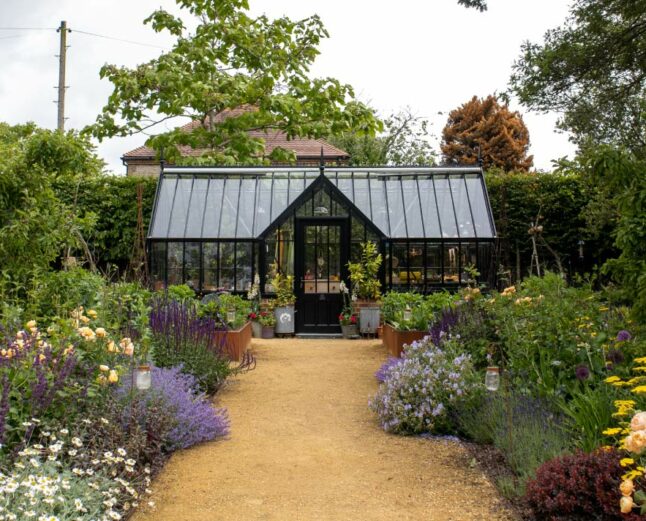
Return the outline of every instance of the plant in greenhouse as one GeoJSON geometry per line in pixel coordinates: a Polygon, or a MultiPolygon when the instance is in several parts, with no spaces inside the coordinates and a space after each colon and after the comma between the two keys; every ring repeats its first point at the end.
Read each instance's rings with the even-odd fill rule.
{"type": "Polygon", "coordinates": [[[382,261],[382,255],[378,252],[377,245],[373,242],[369,241],[361,244],[361,256],[359,262],[349,262],[348,267],[352,290],[353,295],[360,299],[371,300],[377,300],[381,294],[381,283],[379,279],[379,272],[382,261]]]}
{"type": "Polygon", "coordinates": [[[294,280],[292,275],[285,275],[279,272],[272,278],[271,283],[274,289],[276,296],[274,302],[276,307],[285,307],[294,305],[296,298],[293,289],[293,282],[294,280]]]}

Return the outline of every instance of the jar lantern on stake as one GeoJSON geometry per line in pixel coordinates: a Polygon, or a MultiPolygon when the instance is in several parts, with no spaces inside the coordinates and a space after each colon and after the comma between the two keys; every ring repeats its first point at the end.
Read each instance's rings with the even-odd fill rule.
{"type": "Polygon", "coordinates": [[[227,310],[226,316],[226,320],[228,324],[233,324],[235,321],[236,317],[236,313],[235,309],[231,308],[227,310]]]}
{"type": "Polygon", "coordinates": [[[499,389],[500,385],[500,372],[499,367],[495,366],[487,367],[485,377],[485,388],[489,391],[495,392],[499,389]]]}
{"type": "Polygon", "coordinates": [[[410,306],[407,305],[403,313],[403,320],[406,322],[408,322],[412,320],[412,311],[410,307],[410,306]]]}
{"type": "Polygon", "coordinates": [[[151,371],[149,365],[140,365],[136,372],[136,386],[138,390],[146,390],[150,389],[151,385],[151,371]]]}

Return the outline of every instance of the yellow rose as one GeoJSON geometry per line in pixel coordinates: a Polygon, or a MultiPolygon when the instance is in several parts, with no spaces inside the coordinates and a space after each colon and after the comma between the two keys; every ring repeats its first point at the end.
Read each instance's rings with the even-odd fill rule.
{"type": "Polygon", "coordinates": [[[623,496],[620,500],[620,507],[621,513],[630,513],[632,510],[634,505],[633,498],[630,496],[623,496]]]}
{"type": "Polygon", "coordinates": [[[41,363],[45,361],[46,360],[46,356],[44,354],[40,354],[38,358],[39,358],[39,362],[41,362],[41,363]]]}
{"type": "Polygon", "coordinates": [[[622,481],[621,485],[620,486],[620,490],[623,496],[631,496],[633,493],[635,489],[633,480],[629,479],[622,481]]]}
{"type": "Polygon", "coordinates": [[[111,383],[117,383],[119,378],[117,373],[115,370],[111,370],[108,377],[108,381],[111,383]]]}
{"type": "Polygon", "coordinates": [[[36,322],[35,320],[29,320],[31,321],[27,322],[26,327],[30,329],[36,328],[37,323],[36,322]]]}
{"type": "Polygon", "coordinates": [[[134,350],[134,345],[132,342],[130,338],[126,337],[121,340],[119,345],[120,345],[124,353],[128,356],[133,356],[134,350]]]}
{"type": "Polygon", "coordinates": [[[80,320],[85,324],[89,323],[91,319],[86,316],[80,316],[80,320]]]}
{"type": "Polygon", "coordinates": [[[102,327],[98,327],[95,331],[97,337],[102,338],[106,336],[107,334],[106,330],[103,328],[102,327]]]}
{"type": "Polygon", "coordinates": [[[90,318],[95,319],[97,316],[97,312],[95,310],[91,309],[87,311],[87,314],[90,318]]]}
{"type": "Polygon", "coordinates": [[[108,352],[114,353],[116,350],[114,341],[110,340],[108,343],[107,348],[108,352]]]}
{"type": "Polygon", "coordinates": [[[110,370],[108,366],[104,365],[100,365],[99,368],[100,371],[104,372],[108,372],[110,370]]]}
{"type": "Polygon", "coordinates": [[[624,440],[624,446],[628,451],[638,455],[642,453],[646,447],[646,431],[636,431],[627,436],[624,440]]]}

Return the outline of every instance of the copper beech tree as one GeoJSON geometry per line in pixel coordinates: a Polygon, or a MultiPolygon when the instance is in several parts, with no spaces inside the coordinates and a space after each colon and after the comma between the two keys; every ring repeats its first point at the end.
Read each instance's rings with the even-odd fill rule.
{"type": "Polygon", "coordinates": [[[527,171],[533,164],[533,156],[527,154],[530,141],[528,130],[519,113],[510,111],[508,107],[499,103],[493,95],[483,99],[474,96],[471,100],[450,112],[447,123],[443,130],[441,148],[444,161],[451,164],[477,164],[479,153],[482,159],[484,168],[497,167],[507,171],[527,171]]]}

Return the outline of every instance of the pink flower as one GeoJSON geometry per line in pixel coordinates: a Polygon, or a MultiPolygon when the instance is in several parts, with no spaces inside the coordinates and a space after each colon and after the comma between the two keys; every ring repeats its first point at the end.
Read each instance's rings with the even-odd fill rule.
{"type": "Polygon", "coordinates": [[[640,455],[646,447],[646,431],[639,430],[641,431],[636,431],[627,436],[624,441],[624,445],[627,451],[640,455]]]}

